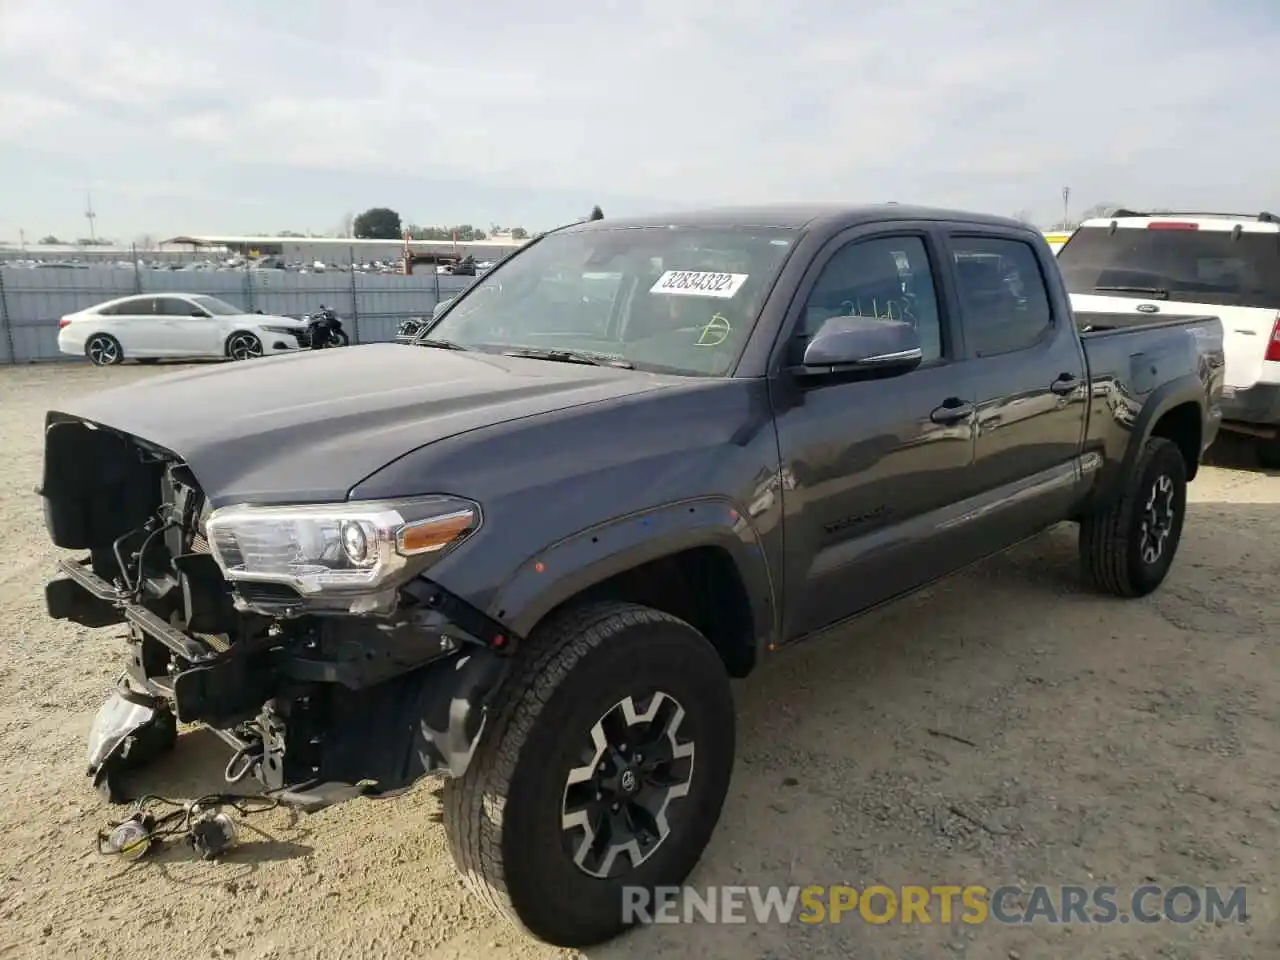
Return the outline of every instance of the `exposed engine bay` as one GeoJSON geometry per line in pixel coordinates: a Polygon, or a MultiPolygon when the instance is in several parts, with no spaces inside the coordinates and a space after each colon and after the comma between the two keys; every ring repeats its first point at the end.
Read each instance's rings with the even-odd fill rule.
{"type": "Polygon", "coordinates": [[[79,420],[49,416],[42,487],[46,524],[55,545],[88,554],[60,562],[60,575],[45,588],[50,616],[91,627],[125,625],[128,656],[118,689],[100,711],[90,742],[89,772],[98,788],[114,800],[123,800],[118,775],[174,745],[178,723],[210,727],[233,751],[224,775],[231,784],[252,776],[282,801],[315,808],[356,795],[388,795],[429,773],[461,776],[484,726],[486,700],[503,676],[516,641],[503,626],[427,579],[419,568],[401,559],[404,576],[372,593],[307,594],[284,582],[227,577],[231,553],[268,549],[244,532],[211,545],[210,508],[197,479],[179,457],[136,438],[79,420]]]}

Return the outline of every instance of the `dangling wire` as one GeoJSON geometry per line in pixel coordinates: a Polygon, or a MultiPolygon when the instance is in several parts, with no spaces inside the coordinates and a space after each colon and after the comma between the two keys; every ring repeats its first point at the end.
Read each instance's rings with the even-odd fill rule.
{"type": "Polygon", "coordinates": [[[185,803],[156,795],[145,795],[136,802],[134,812],[127,818],[107,825],[97,833],[97,851],[103,855],[113,855],[133,859],[143,855],[153,846],[169,840],[184,839],[190,842],[197,839],[193,831],[200,821],[224,808],[229,808],[244,817],[279,807],[279,801],[273,798],[219,794],[210,794],[185,803]],[[137,824],[133,829],[125,829],[131,824],[137,824]]]}

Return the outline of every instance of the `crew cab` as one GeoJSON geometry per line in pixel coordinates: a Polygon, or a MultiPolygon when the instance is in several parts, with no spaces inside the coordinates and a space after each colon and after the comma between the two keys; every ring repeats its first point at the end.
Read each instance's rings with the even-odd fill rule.
{"type": "Polygon", "coordinates": [[[789,645],[838,630],[862,613],[1065,521],[1077,522],[1084,581],[1123,598],[1150,594],[1167,576],[1181,537],[1188,484],[1218,428],[1223,371],[1222,324],[1212,315],[1079,331],[1053,254],[1039,232],[1014,220],[904,205],[740,208],[573,224],[536,238],[442,308],[410,345],[374,344],[160,377],[64,403],[48,413],[42,493],[49,536],[69,553],[45,591],[49,615],[85,625],[128,624],[125,674],[94,720],[88,772],[110,797],[125,799],[125,772],[174,745],[178,722],[209,726],[234,750],[227,777],[252,773],[280,799],[309,809],[355,796],[389,796],[428,774],[444,777],[444,829],[473,893],[541,939],[568,947],[600,942],[625,928],[624,889],[679,884],[699,859],[716,825],[733,772],[736,723],[731,684],[789,645]]]}
{"type": "Polygon", "coordinates": [[[1111,314],[1110,323],[1146,322],[1215,313],[1223,323],[1226,364],[1222,406],[1223,428],[1255,437],[1259,462],[1265,467],[1280,468],[1280,218],[1273,214],[1141,213],[1119,209],[1112,216],[1085,221],[1058,253],[1061,268],[1076,311],[1111,314]]]}

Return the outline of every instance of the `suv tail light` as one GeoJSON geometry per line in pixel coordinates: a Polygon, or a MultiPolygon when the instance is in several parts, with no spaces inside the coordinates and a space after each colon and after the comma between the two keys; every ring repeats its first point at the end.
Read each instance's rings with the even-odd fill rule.
{"type": "Polygon", "coordinates": [[[58,322],[58,329],[60,330],[70,325],[72,321],[66,317],[62,317],[58,322]]]}
{"type": "Polygon", "coordinates": [[[1270,335],[1265,354],[1265,361],[1275,361],[1280,362],[1280,313],[1278,313],[1270,335]]]}

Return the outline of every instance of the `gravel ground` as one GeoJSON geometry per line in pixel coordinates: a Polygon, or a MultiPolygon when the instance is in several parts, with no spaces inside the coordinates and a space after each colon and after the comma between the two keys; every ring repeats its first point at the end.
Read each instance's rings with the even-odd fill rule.
{"type": "MultiPolygon", "coordinates": [[[[1280,654],[1266,635],[1277,617],[1276,573],[1280,566],[1280,478],[1252,467],[1243,446],[1224,442],[1194,484],[1181,553],[1165,586],[1153,597],[1125,603],[1081,592],[1075,570],[1074,530],[1062,528],[864,620],[846,636],[791,651],[736,688],[742,730],[738,766],[720,826],[692,884],[1111,884],[1126,892],[1144,883],[1248,885],[1248,923],[1088,926],[909,925],[697,924],[643,929],[588,954],[593,958],[697,957],[1020,958],[1268,958],[1280,955],[1273,868],[1280,856],[1279,812],[1280,654]]],[[[468,901],[448,858],[435,796],[425,787],[395,801],[359,801],[299,819],[277,810],[245,822],[247,845],[220,865],[195,862],[178,850],[132,867],[92,853],[93,834],[114,812],[96,799],[83,775],[84,741],[93,712],[121,665],[112,630],[91,631],[46,620],[40,586],[53,560],[32,489],[40,470],[41,416],[59,397],[152,375],[153,369],[40,366],[0,369],[0,436],[4,443],[0,522],[12,537],[0,558],[0,621],[8,628],[0,684],[0,957],[394,957],[483,958],[574,956],[524,939],[468,901]]],[[[206,735],[188,734],[174,757],[149,773],[148,789],[188,796],[216,785],[226,753],[206,735]]]]}

